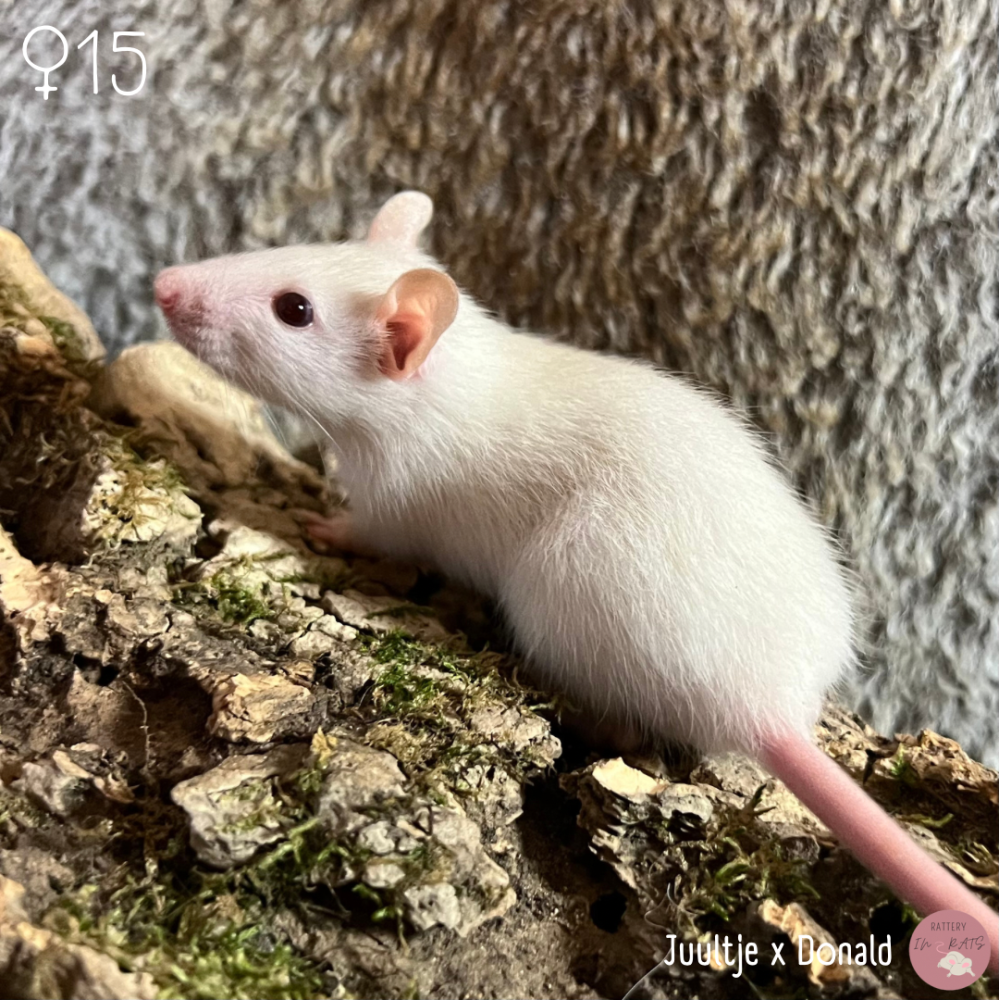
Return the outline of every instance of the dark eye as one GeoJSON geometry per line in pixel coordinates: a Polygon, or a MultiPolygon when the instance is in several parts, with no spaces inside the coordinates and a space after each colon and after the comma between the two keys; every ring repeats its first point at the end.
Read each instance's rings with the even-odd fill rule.
{"type": "Polygon", "coordinates": [[[309,326],[313,321],[313,307],[310,301],[302,295],[296,292],[286,292],[276,295],[273,301],[273,310],[278,319],[287,325],[293,327],[301,328],[309,326]]]}

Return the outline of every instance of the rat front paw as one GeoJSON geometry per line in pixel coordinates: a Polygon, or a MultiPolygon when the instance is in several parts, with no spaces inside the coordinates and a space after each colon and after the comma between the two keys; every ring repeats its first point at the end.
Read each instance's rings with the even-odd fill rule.
{"type": "Polygon", "coordinates": [[[378,554],[358,538],[351,515],[345,511],[339,511],[331,516],[323,516],[311,511],[300,511],[307,535],[313,540],[341,551],[372,557],[378,554]]]}

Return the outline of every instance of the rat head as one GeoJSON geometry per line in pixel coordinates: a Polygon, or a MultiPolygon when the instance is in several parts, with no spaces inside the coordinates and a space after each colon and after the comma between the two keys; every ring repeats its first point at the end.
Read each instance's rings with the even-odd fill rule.
{"type": "Polygon", "coordinates": [[[366,240],[331,245],[290,247],[229,256],[164,270],[156,279],[154,295],[176,339],[226,378],[263,399],[294,409],[344,418],[364,403],[373,387],[394,384],[402,392],[409,380],[418,379],[435,343],[455,318],[460,297],[452,280],[417,250],[417,239],[433,214],[430,199],[418,192],[403,192],[387,201],[372,223],[366,240]]]}

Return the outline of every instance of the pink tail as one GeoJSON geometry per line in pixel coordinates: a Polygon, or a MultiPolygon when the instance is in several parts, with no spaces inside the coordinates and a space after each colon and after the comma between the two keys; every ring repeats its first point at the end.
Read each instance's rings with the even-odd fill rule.
{"type": "Polygon", "coordinates": [[[807,740],[796,735],[771,739],[761,751],[761,760],[809,809],[813,811],[860,861],[924,916],[939,910],[950,909],[963,911],[978,920],[986,930],[991,944],[990,971],[999,972],[999,916],[962,883],[921,849],[895,821],[888,816],[844,770],[807,740]]]}

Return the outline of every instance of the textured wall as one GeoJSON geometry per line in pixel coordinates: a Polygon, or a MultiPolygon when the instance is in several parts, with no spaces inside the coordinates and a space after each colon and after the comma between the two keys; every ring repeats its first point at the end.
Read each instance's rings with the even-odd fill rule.
{"type": "Polygon", "coordinates": [[[772,433],[780,457],[843,540],[870,596],[870,668],[849,693],[883,730],[931,723],[995,762],[999,756],[999,15],[997,3],[978,0],[748,0],[517,2],[442,0],[373,0],[99,3],[71,0],[0,2],[0,223],[18,230],[56,281],[87,308],[110,346],[155,335],[149,276],[161,265],[245,247],[358,234],[376,203],[400,186],[422,187],[438,202],[432,245],[464,285],[506,317],[596,347],[639,352],[720,388],[772,433]],[[20,59],[26,30],[45,23],[60,27],[73,44],[102,29],[102,93],[90,93],[90,49],[72,53],[48,103],[30,89],[42,81],[20,59]],[[110,56],[111,30],[143,30],[152,74],[140,99],[121,98],[109,87],[112,68],[131,81],[130,64],[110,56]]]}

